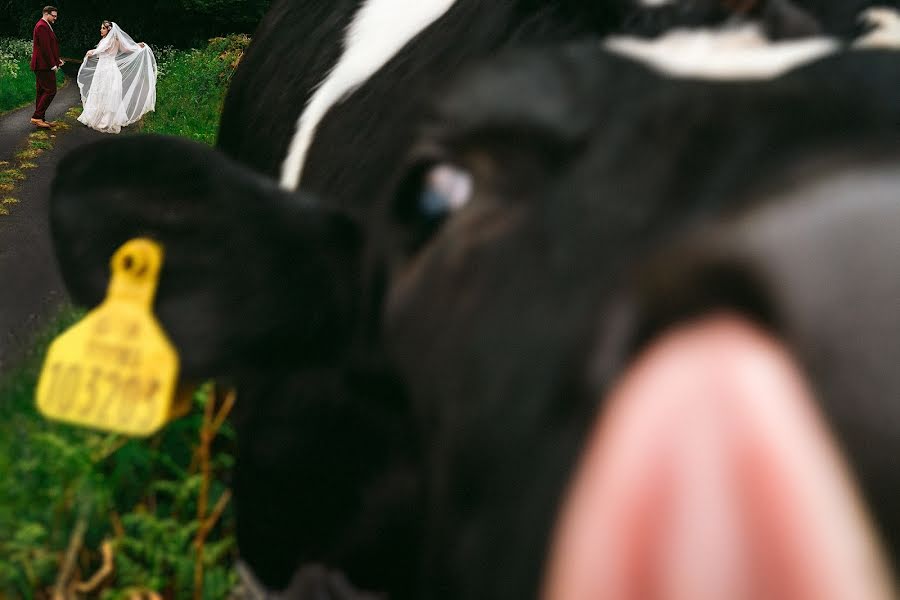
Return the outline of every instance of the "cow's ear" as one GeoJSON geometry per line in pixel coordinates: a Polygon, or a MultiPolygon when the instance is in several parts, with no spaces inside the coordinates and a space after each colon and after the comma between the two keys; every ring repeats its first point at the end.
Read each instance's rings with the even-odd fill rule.
{"type": "Polygon", "coordinates": [[[161,243],[165,254],[156,301],[156,313],[182,356],[182,368],[187,376],[212,376],[232,373],[244,366],[251,368],[301,360],[325,360],[341,349],[352,320],[360,240],[358,227],[346,216],[318,207],[308,198],[280,190],[275,183],[235,163],[210,148],[180,139],[156,136],[137,136],[96,143],[66,157],[60,165],[51,194],[51,226],[61,272],[74,301],[87,307],[97,304],[106,292],[111,254],[125,241],[142,235],[161,243]]]}

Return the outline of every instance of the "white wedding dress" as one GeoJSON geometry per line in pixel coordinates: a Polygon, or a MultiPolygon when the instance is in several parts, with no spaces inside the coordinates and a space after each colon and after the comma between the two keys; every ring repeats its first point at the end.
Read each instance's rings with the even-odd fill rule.
{"type": "Polygon", "coordinates": [[[142,47],[118,27],[116,23],[112,23],[110,30],[90,56],[85,57],[77,77],[84,110],[77,120],[87,126],[105,133],[119,133],[121,128],[137,121],[146,113],[155,110],[157,67],[155,57],[149,46],[142,47]]]}

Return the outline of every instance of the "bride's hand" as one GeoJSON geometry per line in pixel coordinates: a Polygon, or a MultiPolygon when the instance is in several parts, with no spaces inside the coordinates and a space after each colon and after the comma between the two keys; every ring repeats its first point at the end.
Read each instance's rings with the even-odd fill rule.
{"type": "Polygon", "coordinates": [[[93,55],[93,51],[89,50],[86,54],[86,57],[92,57],[93,55]]]}

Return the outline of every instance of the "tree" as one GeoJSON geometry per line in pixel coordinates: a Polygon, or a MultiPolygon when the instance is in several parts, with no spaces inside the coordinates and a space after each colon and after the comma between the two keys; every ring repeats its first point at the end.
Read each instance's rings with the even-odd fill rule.
{"type": "Polygon", "coordinates": [[[99,38],[99,23],[105,19],[115,21],[135,39],[156,46],[172,45],[178,47],[200,46],[209,38],[230,33],[251,33],[270,4],[270,0],[146,0],[142,2],[125,2],[121,0],[38,0],[0,0],[0,35],[7,35],[26,39],[31,37],[34,24],[41,16],[41,8],[48,3],[58,6],[60,18],[55,27],[59,35],[64,54],[79,56],[96,44],[99,38]]]}

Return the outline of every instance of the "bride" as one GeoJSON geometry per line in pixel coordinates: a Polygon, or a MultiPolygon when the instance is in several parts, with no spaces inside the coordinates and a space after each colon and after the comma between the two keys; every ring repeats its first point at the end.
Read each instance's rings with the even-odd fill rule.
{"type": "Polygon", "coordinates": [[[152,50],[143,43],[136,44],[115,22],[103,21],[100,31],[102,39],[94,50],[89,50],[78,72],[77,80],[84,109],[78,120],[89,127],[107,133],[119,133],[122,127],[130,125],[155,108],[157,64],[152,50]]]}

